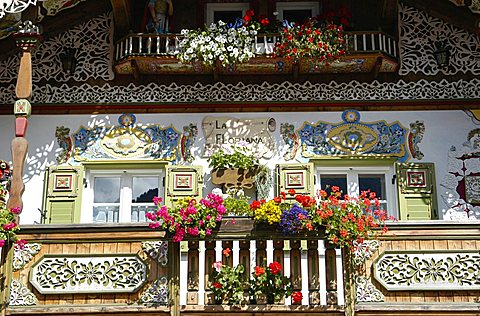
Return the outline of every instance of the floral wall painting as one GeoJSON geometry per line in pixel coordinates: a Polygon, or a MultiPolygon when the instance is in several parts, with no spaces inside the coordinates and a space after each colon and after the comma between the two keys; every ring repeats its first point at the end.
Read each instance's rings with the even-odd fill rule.
{"type": "Polygon", "coordinates": [[[419,144],[422,140],[425,132],[425,125],[423,121],[415,121],[417,122],[410,123],[410,130],[408,134],[408,147],[410,152],[412,156],[412,158],[420,160],[424,157],[424,154],[420,151],[419,144]]]}
{"type": "Polygon", "coordinates": [[[294,159],[298,150],[300,144],[300,140],[298,136],[295,132],[295,128],[293,124],[287,123],[281,123],[280,128],[280,133],[285,144],[287,149],[283,156],[286,161],[288,161],[294,159]]]}
{"type": "Polygon", "coordinates": [[[180,144],[180,151],[181,157],[184,161],[189,162],[193,162],[194,158],[192,154],[191,149],[195,141],[198,134],[198,128],[196,124],[190,123],[190,124],[183,127],[183,133],[181,137],[180,144]]]}
{"type": "Polygon", "coordinates": [[[202,128],[204,133],[205,141],[204,157],[208,157],[217,150],[229,150],[233,149],[237,146],[246,146],[255,157],[269,159],[274,155],[276,149],[274,140],[271,133],[276,130],[276,122],[274,118],[261,118],[243,119],[228,117],[214,117],[208,116],[203,119],[202,128]]]}
{"type": "Polygon", "coordinates": [[[444,213],[443,218],[447,220],[475,220],[480,218],[480,127],[472,130],[468,133],[466,141],[458,148],[452,145],[448,153],[448,172],[444,177],[440,185],[445,189],[441,195],[444,202],[447,206],[447,210],[444,213]]]}
{"type": "Polygon", "coordinates": [[[365,123],[360,122],[360,113],[355,110],[345,110],[342,115],[343,122],[337,123],[331,123],[319,121],[315,124],[306,122],[297,132],[298,137],[300,138],[302,150],[301,155],[306,158],[316,158],[335,155],[340,156],[361,156],[359,155],[397,157],[399,162],[406,162],[410,157],[406,143],[408,129],[404,127],[398,122],[394,122],[390,124],[384,121],[365,123]]]}

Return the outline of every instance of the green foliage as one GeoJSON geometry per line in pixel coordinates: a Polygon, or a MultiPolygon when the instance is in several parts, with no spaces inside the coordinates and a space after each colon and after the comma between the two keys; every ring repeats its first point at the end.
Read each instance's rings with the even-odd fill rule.
{"type": "Polygon", "coordinates": [[[229,304],[237,305],[242,303],[244,299],[244,292],[248,287],[248,282],[246,282],[245,270],[244,266],[240,264],[233,268],[227,265],[224,265],[220,262],[215,262],[212,267],[215,268],[209,288],[213,293],[217,301],[225,302],[229,304]]]}
{"type": "Polygon", "coordinates": [[[224,205],[228,214],[232,214],[242,216],[251,216],[252,214],[249,203],[249,197],[245,195],[244,191],[242,189],[232,188],[227,190],[227,196],[224,201],[224,205]]]}
{"type": "Polygon", "coordinates": [[[255,167],[259,163],[258,159],[245,147],[233,147],[228,153],[226,150],[220,149],[211,154],[212,155],[208,158],[209,166],[214,169],[219,168],[230,168],[249,169],[255,167]]]}
{"type": "Polygon", "coordinates": [[[257,296],[263,294],[267,296],[273,296],[274,300],[278,300],[284,297],[289,297],[292,293],[292,288],[291,283],[289,278],[285,276],[281,273],[281,264],[275,261],[266,266],[266,259],[262,266],[256,266],[254,271],[252,273],[252,278],[250,282],[250,291],[252,295],[257,296]]]}

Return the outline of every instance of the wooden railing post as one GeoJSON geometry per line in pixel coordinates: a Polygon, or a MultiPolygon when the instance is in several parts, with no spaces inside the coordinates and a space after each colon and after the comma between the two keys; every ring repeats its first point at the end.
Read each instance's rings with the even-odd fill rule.
{"type": "Polygon", "coordinates": [[[342,248],[342,260],[343,272],[345,304],[345,316],[353,316],[355,313],[355,295],[356,291],[355,286],[355,273],[353,265],[352,253],[348,247],[342,248]]]}
{"type": "Polygon", "coordinates": [[[325,256],[326,278],[327,301],[327,305],[338,305],[337,280],[336,255],[335,245],[334,245],[327,241],[325,241],[325,256]]]}
{"type": "Polygon", "coordinates": [[[308,240],[308,250],[307,254],[308,258],[308,279],[309,301],[309,305],[320,305],[320,295],[319,290],[320,286],[319,269],[319,261],[318,244],[318,240],[308,240]]]}
{"type": "Polygon", "coordinates": [[[198,288],[199,280],[199,240],[189,241],[188,244],[189,249],[188,252],[188,268],[187,289],[187,305],[198,305],[198,294],[199,286],[198,288]]]}
{"type": "Polygon", "coordinates": [[[170,312],[171,316],[180,316],[180,261],[181,257],[180,248],[180,243],[169,241],[169,254],[171,255],[170,260],[172,262],[170,272],[169,290],[170,294],[170,312]]]}
{"type": "Polygon", "coordinates": [[[291,282],[293,291],[301,291],[302,287],[302,283],[301,281],[302,277],[301,264],[301,249],[300,251],[301,241],[299,240],[290,240],[290,268],[291,282]]]}
{"type": "Polygon", "coordinates": [[[206,305],[215,303],[214,299],[211,296],[211,291],[209,291],[210,276],[213,272],[213,268],[212,266],[215,261],[215,241],[213,240],[209,240],[205,241],[205,279],[204,283],[205,293],[205,298],[204,300],[206,305]]]}

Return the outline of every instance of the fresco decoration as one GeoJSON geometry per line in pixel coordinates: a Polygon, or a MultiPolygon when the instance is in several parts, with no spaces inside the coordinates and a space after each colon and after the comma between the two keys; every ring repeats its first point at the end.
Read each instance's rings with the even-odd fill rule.
{"type": "Polygon", "coordinates": [[[164,127],[157,125],[137,126],[135,115],[131,114],[124,114],[119,117],[119,126],[97,126],[90,128],[82,126],[71,136],[74,141],[73,156],[76,161],[111,159],[119,158],[126,159],[151,159],[167,161],[173,161],[178,159],[179,142],[181,138],[181,134],[172,126],[164,127]]]}
{"type": "Polygon", "coordinates": [[[38,300],[34,294],[28,289],[28,287],[18,280],[12,279],[10,289],[10,295],[9,306],[32,306],[38,304],[38,300]]]}
{"type": "Polygon", "coordinates": [[[390,291],[441,290],[476,290],[480,289],[480,282],[478,279],[478,272],[480,269],[480,254],[476,251],[427,251],[424,250],[416,252],[388,251],[382,254],[376,261],[374,265],[374,278],[386,289],[390,291]]]}
{"type": "Polygon", "coordinates": [[[410,123],[410,130],[408,134],[408,147],[412,158],[420,160],[424,157],[424,155],[421,151],[419,147],[419,143],[422,141],[425,131],[425,125],[423,121],[417,121],[413,123],[410,123]]]}
{"type": "Polygon", "coordinates": [[[46,11],[45,15],[43,11],[44,10],[39,10],[39,14],[38,15],[37,20],[40,21],[46,16],[55,16],[57,13],[66,9],[72,8],[79,4],[80,3],[85,1],[87,0],[45,0],[41,2],[41,5],[46,11]]]}
{"type": "Polygon", "coordinates": [[[382,292],[375,287],[370,280],[363,276],[357,276],[355,280],[356,296],[356,303],[369,302],[384,302],[385,298],[382,292]]]}
{"type": "Polygon", "coordinates": [[[147,280],[147,266],[136,254],[93,256],[88,254],[82,255],[66,254],[64,255],[45,255],[32,267],[30,275],[30,282],[39,293],[44,294],[90,293],[133,293],[139,290],[147,280]]]}
{"type": "Polygon", "coordinates": [[[294,159],[298,150],[300,143],[299,137],[298,136],[295,132],[295,128],[293,124],[287,123],[281,123],[280,126],[280,133],[285,144],[287,149],[284,155],[283,156],[286,161],[288,161],[294,159]]]}
{"type": "Polygon", "coordinates": [[[355,110],[345,110],[342,115],[343,122],[337,123],[331,123],[319,121],[315,124],[306,122],[297,132],[301,142],[302,150],[302,156],[306,158],[316,158],[330,156],[383,156],[397,157],[399,162],[406,162],[409,158],[409,154],[406,148],[406,138],[408,129],[404,128],[400,123],[396,122],[389,124],[385,121],[381,121],[370,123],[360,123],[360,113],[355,110]]]}
{"type": "Polygon", "coordinates": [[[183,133],[181,137],[180,144],[180,150],[181,156],[184,162],[185,161],[191,163],[194,159],[194,158],[192,154],[191,149],[195,141],[198,134],[198,128],[196,124],[190,123],[190,124],[183,127],[183,133]]]}
{"type": "MultiPolygon", "coordinates": [[[[339,101],[349,100],[354,101],[372,101],[401,100],[414,97],[418,100],[451,100],[480,98],[480,78],[466,80],[462,79],[454,81],[441,80],[437,82],[423,79],[411,82],[400,80],[396,82],[359,82],[354,80],[349,82],[339,83],[332,81],[328,83],[291,83],[293,82],[249,84],[241,82],[234,84],[218,82],[211,84],[180,85],[176,83],[161,85],[152,82],[147,85],[136,85],[132,83],[126,86],[105,84],[100,86],[86,83],[77,86],[64,84],[60,86],[48,84],[33,85],[32,103],[66,103],[83,104],[112,103],[112,99],[117,103],[160,103],[165,102],[175,104],[198,102],[223,102],[229,104],[235,102],[306,102],[339,101]]],[[[11,106],[15,101],[15,85],[11,84],[0,89],[0,104],[11,106]]],[[[10,73],[7,69],[18,69],[18,63],[8,58],[9,64],[0,66],[0,79],[9,77],[8,82],[17,77],[15,72],[10,73]]]]}
{"type": "Polygon", "coordinates": [[[72,139],[70,136],[70,129],[66,127],[62,126],[57,126],[56,128],[55,135],[58,145],[61,150],[58,154],[56,158],[57,163],[60,164],[66,163],[71,157],[73,148],[73,144],[72,139]]]}
{"type": "Polygon", "coordinates": [[[480,198],[479,194],[480,190],[480,127],[472,130],[468,133],[466,141],[460,146],[451,146],[448,155],[448,164],[447,173],[442,180],[440,184],[444,189],[441,194],[441,198],[447,207],[443,215],[443,220],[476,220],[480,219],[480,198]]]}
{"type": "MultiPolygon", "coordinates": [[[[32,82],[38,82],[48,80],[55,82],[66,82],[72,79],[79,82],[84,82],[90,79],[97,79],[110,80],[114,79],[114,74],[112,69],[113,53],[112,45],[113,41],[113,33],[112,29],[113,21],[113,15],[108,12],[58,35],[47,39],[38,45],[37,49],[32,53],[32,82]],[[66,49],[74,49],[74,55],[76,62],[76,67],[73,73],[65,72],[62,67],[60,55],[64,53],[66,49]]],[[[19,55],[15,55],[0,61],[0,83],[6,83],[17,81],[19,62],[19,55]]],[[[55,94],[45,86],[41,85],[37,94],[55,94]]],[[[99,94],[95,91],[90,95],[95,100],[99,94]]],[[[109,102],[116,99],[110,97],[109,102]]],[[[62,90],[66,88],[58,87],[62,90]]]]}
{"type": "Polygon", "coordinates": [[[139,300],[139,304],[148,305],[168,305],[169,299],[169,295],[168,282],[166,277],[161,277],[161,278],[153,282],[150,286],[141,296],[139,300]]]}
{"type": "Polygon", "coordinates": [[[41,244],[35,243],[28,243],[22,248],[21,248],[17,246],[14,247],[14,254],[12,262],[13,270],[14,271],[18,271],[24,267],[41,249],[41,244]]]}
{"type": "Polygon", "coordinates": [[[410,73],[419,73],[432,76],[441,73],[444,75],[453,75],[459,73],[471,73],[475,75],[480,75],[480,37],[447,23],[440,19],[429,16],[426,12],[417,9],[400,3],[399,8],[399,25],[400,35],[399,48],[401,59],[399,73],[401,75],[406,75],[410,73]],[[432,52],[436,49],[434,44],[440,39],[445,42],[446,46],[450,48],[450,53],[449,66],[444,68],[439,68],[432,52]]]}

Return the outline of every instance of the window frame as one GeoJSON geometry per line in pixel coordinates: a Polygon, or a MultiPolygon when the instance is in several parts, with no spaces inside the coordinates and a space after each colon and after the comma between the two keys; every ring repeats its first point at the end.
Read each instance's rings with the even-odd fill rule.
{"type": "Polygon", "coordinates": [[[311,9],[312,13],[312,17],[317,16],[320,12],[320,7],[318,2],[307,1],[291,2],[285,2],[281,1],[283,2],[276,2],[276,6],[275,9],[277,13],[278,11],[278,16],[277,16],[280,21],[284,21],[283,14],[284,10],[300,10],[311,9]]]}
{"type": "Polygon", "coordinates": [[[213,23],[214,19],[214,15],[215,11],[237,11],[241,10],[242,12],[242,17],[245,16],[247,10],[250,9],[250,3],[246,2],[243,2],[239,3],[207,3],[206,6],[206,15],[205,22],[207,26],[208,26],[213,23]]]}
{"type": "Polygon", "coordinates": [[[155,169],[139,168],[132,166],[125,168],[113,166],[109,168],[86,168],[85,173],[85,184],[84,193],[82,197],[82,204],[80,218],[80,223],[104,224],[99,222],[94,222],[93,214],[94,208],[94,189],[93,185],[95,177],[107,177],[120,176],[120,200],[118,222],[104,222],[107,223],[132,223],[132,207],[134,204],[132,203],[133,187],[133,178],[140,176],[150,177],[157,176],[158,178],[158,196],[163,196],[165,191],[164,185],[165,169],[164,167],[155,169]]]}
{"type": "Polygon", "coordinates": [[[359,175],[384,175],[385,179],[385,188],[387,213],[398,218],[397,201],[397,194],[396,185],[392,183],[391,179],[393,179],[395,175],[395,169],[393,165],[391,166],[327,166],[315,165],[315,178],[316,176],[315,187],[316,191],[321,189],[321,175],[338,175],[345,174],[347,177],[347,194],[353,196],[358,196],[359,192],[355,192],[351,191],[351,183],[355,182],[358,191],[359,183],[359,175]]]}

